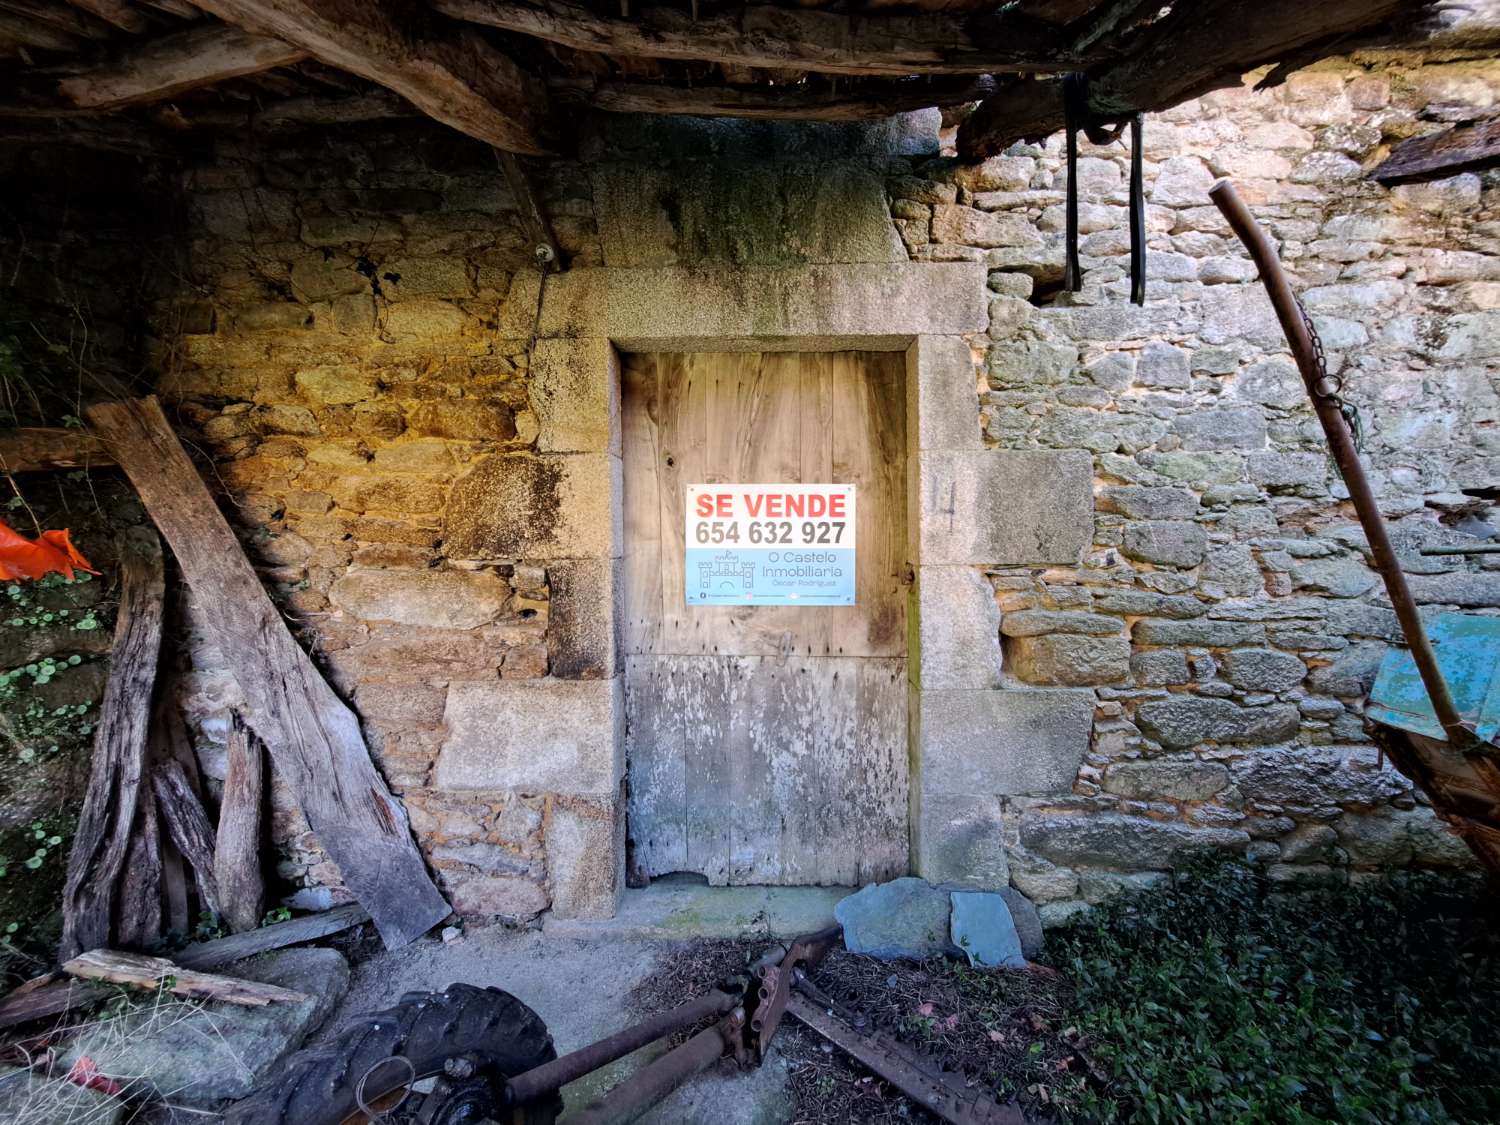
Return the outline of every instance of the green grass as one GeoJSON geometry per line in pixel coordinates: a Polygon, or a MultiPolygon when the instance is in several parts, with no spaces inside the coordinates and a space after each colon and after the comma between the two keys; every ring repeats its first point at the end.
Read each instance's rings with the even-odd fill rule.
{"type": "Polygon", "coordinates": [[[1099,1121],[1252,1123],[1500,1121],[1500,927],[1491,889],[1476,879],[1412,876],[1294,895],[1279,894],[1261,871],[1238,862],[1201,862],[1178,873],[1167,887],[1109,903],[1063,933],[1049,935],[1049,959],[1073,979],[1075,1001],[1071,1016],[1107,1085],[1095,1084],[1078,1105],[1082,1119],[1099,1121]]]}

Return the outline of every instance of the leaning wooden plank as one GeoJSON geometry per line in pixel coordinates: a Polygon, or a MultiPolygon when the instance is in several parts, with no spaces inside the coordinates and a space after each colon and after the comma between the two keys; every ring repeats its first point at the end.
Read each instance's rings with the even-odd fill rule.
{"type": "Polygon", "coordinates": [[[1389,184],[1450,176],[1465,171],[1477,171],[1500,164],[1500,115],[1486,120],[1463,124],[1432,134],[1410,138],[1393,147],[1388,157],[1370,173],[1371,178],[1389,184]]]}
{"type": "MultiPolygon", "coordinates": [[[[315,940],[368,921],[369,914],[357,904],[350,904],[317,914],[305,916],[244,933],[188,946],[176,953],[174,959],[178,965],[199,970],[211,970],[263,952],[315,940]]],[[[19,987],[0,1001],[0,1029],[55,1016],[71,1009],[86,1007],[108,998],[112,991],[107,987],[72,979],[55,981],[40,978],[19,987]]]]}
{"type": "Polygon", "coordinates": [[[231,724],[227,750],[227,770],[220,807],[215,846],[214,877],[219,891],[222,913],[231,930],[236,933],[254,930],[259,924],[263,914],[264,891],[260,861],[260,834],[263,791],[262,748],[236,720],[231,724]]]}
{"type": "Polygon", "coordinates": [[[132,948],[148,947],[162,936],[162,867],[160,849],[160,833],[154,796],[149,788],[143,787],[139,795],[139,805],[123,876],[116,934],[119,944],[132,948]]]}
{"type": "Polygon", "coordinates": [[[252,33],[275,37],[304,50],[322,62],[360,76],[396,92],[436,120],[487,143],[506,150],[535,155],[547,154],[549,148],[542,138],[548,114],[545,86],[473,30],[434,20],[416,5],[371,3],[367,0],[195,0],[197,6],[252,33]]]}
{"type": "Polygon", "coordinates": [[[450,913],[411,837],[406,815],[373,766],[354,713],[341,701],[291,635],[153,397],[93,406],[86,417],[123,467],[173,551],[222,652],[235,654],[234,674],[247,702],[245,721],[266,746],[281,773],[293,787],[317,839],[340,870],[347,887],[368,910],[387,945],[394,947],[413,941],[450,913]]]}
{"type": "Polygon", "coordinates": [[[97,437],[82,429],[23,427],[0,431],[0,472],[18,472],[77,468],[114,464],[97,437]]]}
{"type": "Polygon", "coordinates": [[[132,47],[112,61],[60,81],[58,91],[75,106],[82,108],[113,108],[165,99],[192,89],[294,63],[306,57],[306,53],[275,38],[250,34],[236,27],[215,24],[195,27],[132,47]]]}
{"type": "Polygon", "coordinates": [[[370,920],[368,912],[358,904],[351,903],[322,912],[268,925],[255,930],[187,946],[176,953],[173,958],[178,964],[197,969],[213,969],[263,952],[316,940],[336,933],[370,920]]]}
{"type": "Polygon", "coordinates": [[[90,777],[70,854],[63,895],[63,932],[60,946],[62,958],[109,943],[114,935],[120,878],[127,854],[145,767],[147,732],[162,629],[165,566],[159,537],[147,527],[125,529],[117,538],[121,592],[108,679],[96,729],[90,777]]]}
{"type": "Polygon", "coordinates": [[[215,877],[215,842],[213,829],[201,804],[191,787],[183,767],[175,759],[157,763],[151,771],[151,780],[160,816],[177,848],[192,868],[202,907],[216,916],[222,914],[222,904],[215,877]]]}
{"type": "Polygon", "coordinates": [[[89,951],[64,963],[62,967],[65,972],[79,978],[152,989],[164,987],[173,994],[190,998],[216,1000],[243,1006],[263,1006],[275,1002],[298,1002],[307,998],[304,994],[263,983],[216,975],[182,967],[169,959],[100,948],[89,951]]]}

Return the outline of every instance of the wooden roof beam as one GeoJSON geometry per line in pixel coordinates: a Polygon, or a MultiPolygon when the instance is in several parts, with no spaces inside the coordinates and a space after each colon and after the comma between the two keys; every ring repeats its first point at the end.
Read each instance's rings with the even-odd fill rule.
{"type": "Polygon", "coordinates": [[[59,83],[59,92],[76,107],[105,109],[159,100],[188,90],[294,63],[306,57],[306,53],[279,40],[251,34],[235,27],[217,24],[196,27],[139,45],[109,64],[68,78],[59,83]]]}
{"type": "Polygon", "coordinates": [[[194,0],[198,7],[249,32],[281,39],[329,65],[356,74],[399,94],[430,117],[497,148],[540,156],[549,151],[543,135],[548,114],[546,87],[474,32],[424,18],[412,8],[360,0],[194,0]]]}
{"type": "Polygon", "coordinates": [[[147,17],[124,0],[68,0],[72,5],[108,22],[123,31],[134,33],[140,33],[150,29],[151,23],[147,17]]]}
{"type": "Polygon", "coordinates": [[[539,5],[510,0],[431,0],[432,7],[449,16],[581,50],[617,56],[706,61],[754,67],[799,69],[834,74],[900,76],[922,74],[970,75],[995,72],[1054,72],[1076,68],[1081,61],[1069,55],[1056,27],[1012,13],[988,12],[965,15],[927,12],[872,15],[755,5],[693,19],[687,9],[648,6],[629,19],[603,17],[571,0],[546,0],[539,5]]]}
{"type": "Polygon", "coordinates": [[[987,76],[969,78],[907,81],[841,94],[792,88],[688,87],[643,83],[562,80],[553,88],[559,100],[578,101],[606,112],[682,115],[713,117],[723,116],[767,120],[855,121],[880,119],[900,113],[932,107],[964,104],[981,99],[994,90],[994,80],[987,76]]]}
{"type": "Polygon", "coordinates": [[[1386,184],[1393,184],[1443,178],[1467,171],[1477,171],[1500,165],[1500,116],[1484,120],[1460,124],[1446,130],[1407,139],[1394,146],[1387,158],[1370,173],[1371,178],[1386,184]]]}
{"type": "MultiPolygon", "coordinates": [[[[1401,17],[1419,14],[1426,6],[1424,0],[1210,0],[1198,3],[1179,3],[1170,15],[1143,33],[1127,58],[1091,73],[1089,104],[1103,119],[1120,119],[1134,113],[1165,109],[1215,90],[1239,84],[1247,71],[1323,43],[1333,54],[1341,37],[1374,29],[1401,17]]],[[[958,135],[959,156],[977,162],[1023,139],[1041,139],[1065,126],[1061,80],[1004,84],[961,124],[958,135]]]]}

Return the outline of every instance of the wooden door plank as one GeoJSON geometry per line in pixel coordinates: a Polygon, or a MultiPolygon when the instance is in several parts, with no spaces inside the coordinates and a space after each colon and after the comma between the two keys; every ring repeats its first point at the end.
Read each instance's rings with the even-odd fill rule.
{"type": "Polygon", "coordinates": [[[628,353],[621,364],[622,397],[624,602],[623,648],[626,655],[656,652],[659,646],[662,616],[662,546],[660,490],[662,486],[658,473],[661,437],[659,424],[658,368],[655,356],[628,353]]]}
{"type": "Polygon", "coordinates": [[[333,691],[292,636],[153,397],[98,405],[86,410],[87,419],[125,471],[170,546],[194,594],[210,611],[204,616],[222,652],[234,654],[233,673],[247,701],[246,722],[268,748],[280,771],[296,791],[317,840],[339,868],[347,887],[369,911],[388,947],[412,942],[448,915],[450,909],[432,882],[413,841],[404,809],[390,794],[370,758],[354,714],[333,691]]]}
{"type": "Polygon", "coordinates": [[[731,819],[733,815],[731,746],[734,741],[733,718],[738,708],[742,661],[732,656],[700,657],[665,657],[677,679],[676,691],[681,701],[684,729],[684,783],[687,829],[687,869],[703,874],[711,885],[725,886],[730,881],[731,819]]]}
{"type": "Polygon", "coordinates": [[[705,606],[688,611],[685,602],[685,493],[687,484],[721,481],[711,476],[707,454],[707,424],[714,356],[703,354],[672,354],[657,356],[660,434],[659,455],[662,603],[662,654],[680,654],[704,651],[700,635],[707,635],[711,619],[704,616],[705,606]]]}
{"type": "Polygon", "coordinates": [[[628,828],[632,849],[632,864],[649,876],[688,870],[688,812],[684,767],[684,720],[691,702],[687,684],[670,658],[647,656],[626,656],[625,681],[629,791],[628,828]]]}

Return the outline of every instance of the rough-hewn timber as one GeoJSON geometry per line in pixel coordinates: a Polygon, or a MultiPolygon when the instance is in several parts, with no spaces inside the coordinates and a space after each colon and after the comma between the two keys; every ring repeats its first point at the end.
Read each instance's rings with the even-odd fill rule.
{"type": "Polygon", "coordinates": [[[1389,184],[1450,176],[1465,171],[1477,171],[1500,164],[1500,116],[1461,125],[1432,134],[1411,138],[1395,146],[1388,157],[1370,173],[1372,179],[1389,184]]]}
{"type": "Polygon", "coordinates": [[[18,472],[63,469],[108,465],[113,463],[98,438],[84,430],[57,428],[23,427],[0,432],[0,472],[18,472]]]}
{"type": "Polygon", "coordinates": [[[261,922],[264,897],[260,861],[263,785],[263,754],[261,746],[236,722],[232,727],[228,741],[227,767],[215,845],[214,877],[219,891],[224,918],[234,933],[252,930],[261,922]]]}
{"type": "Polygon", "coordinates": [[[411,837],[405,812],[374,768],[354,714],[333,691],[289,632],[154,397],[95,406],[86,411],[87,419],[120,462],[170,546],[224,653],[234,653],[234,675],[248,703],[244,719],[269,749],[282,774],[298,794],[313,831],[357,898],[369,911],[387,944],[395,947],[414,940],[447,915],[450,909],[432,882],[411,837]]]}
{"type": "Polygon", "coordinates": [[[958,105],[979,100],[995,90],[994,80],[986,75],[972,79],[913,80],[847,94],[791,88],[685,87],[645,83],[607,82],[571,86],[558,92],[560,98],[575,99],[607,112],[827,121],[877,120],[899,113],[936,106],[958,105]]]}
{"type": "Polygon", "coordinates": [[[199,26],[136,47],[113,62],[59,82],[59,92],[75,106],[86,108],[111,108],[163,99],[192,89],[294,63],[305,57],[305,52],[282,41],[222,25],[199,26]]]}
{"type": "Polygon", "coordinates": [[[433,6],[447,15],[591,52],[651,58],[700,60],[766,68],[796,67],[814,71],[859,75],[972,74],[1000,71],[1057,71],[1071,69],[1079,63],[1059,48],[1054,29],[1021,17],[994,13],[954,16],[918,13],[872,16],[758,5],[693,18],[687,9],[648,6],[628,19],[603,18],[584,6],[555,0],[539,6],[506,0],[434,0],[433,6]]]}
{"type": "Polygon", "coordinates": [[[447,32],[432,23],[403,18],[410,10],[351,0],[200,0],[199,6],[231,24],[293,44],[327,64],[354,73],[397,92],[433,118],[478,139],[508,151],[539,155],[549,151],[542,135],[546,114],[546,88],[471,30],[447,32]]]}
{"type": "MultiPolygon", "coordinates": [[[[1424,6],[1411,0],[1333,0],[1315,5],[1302,0],[1265,0],[1252,6],[1243,0],[1211,0],[1207,3],[1178,5],[1171,14],[1145,32],[1126,59],[1091,76],[1089,106],[1102,119],[1119,119],[1134,113],[1166,108],[1217,89],[1238,84],[1245,72],[1334,37],[1370,30],[1397,16],[1418,11],[1424,6]]],[[[995,92],[959,127],[959,157],[973,162],[997,153],[1018,140],[1044,137],[1064,127],[1061,80],[1009,83],[995,92]]]]}
{"type": "Polygon", "coordinates": [[[89,781],[70,854],[63,896],[63,929],[60,947],[62,958],[112,942],[122,869],[128,854],[145,767],[148,723],[162,632],[165,580],[161,542],[150,528],[130,528],[117,538],[121,593],[112,651],[111,672],[100,707],[89,781]]]}
{"type": "Polygon", "coordinates": [[[64,963],[63,970],[76,977],[144,988],[164,987],[173,994],[196,999],[216,1000],[243,1006],[262,1006],[275,1002],[295,1003],[305,999],[305,994],[263,983],[222,976],[184,968],[168,959],[101,948],[89,951],[64,963]]]}

